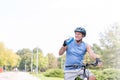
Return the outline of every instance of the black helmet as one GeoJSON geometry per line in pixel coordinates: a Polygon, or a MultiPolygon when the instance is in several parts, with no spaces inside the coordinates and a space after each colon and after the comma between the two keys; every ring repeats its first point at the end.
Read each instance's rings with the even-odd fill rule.
{"type": "Polygon", "coordinates": [[[74,31],[75,32],[79,32],[83,34],[85,37],[86,35],[86,30],[85,29],[81,27],[77,27],[74,31]]]}

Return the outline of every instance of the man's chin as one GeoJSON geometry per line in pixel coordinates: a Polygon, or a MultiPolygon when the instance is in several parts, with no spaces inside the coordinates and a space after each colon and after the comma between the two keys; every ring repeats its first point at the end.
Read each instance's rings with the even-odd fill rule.
{"type": "Polygon", "coordinates": [[[76,40],[76,42],[81,42],[81,40],[76,40]]]}
{"type": "Polygon", "coordinates": [[[81,39],[76,38],[75,40],[77,41],[81,39]]]}

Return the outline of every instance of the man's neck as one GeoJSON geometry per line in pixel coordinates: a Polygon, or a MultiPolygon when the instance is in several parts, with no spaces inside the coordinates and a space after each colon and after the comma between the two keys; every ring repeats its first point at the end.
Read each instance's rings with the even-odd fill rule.
{"type": "Polygon", "coordinates": [[[82,38],[81,40],[76,40],[76,43],[79,44],[82,42],[82,38]]]}

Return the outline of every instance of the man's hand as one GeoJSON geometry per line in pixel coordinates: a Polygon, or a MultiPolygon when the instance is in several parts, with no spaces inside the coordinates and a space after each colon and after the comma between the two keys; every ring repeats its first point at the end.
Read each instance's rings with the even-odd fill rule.
{"type": "Polygon", "coordinates": [[[103,65],[103,63],[102,62],[98,62],[97,66],[100,67],[104,66],[103,65]]]}
{"type": "Polygon", "coordinates": [[[65,40],[64,39],[63,45],[64,47],[71,43],[74,39],[75,38],[71,37],[69,38],[65,40]]]}
{"type": "Polygon", "coordinates": [[[99,59],[101,58],[96,58],[95,66],[102,67],[103,64],[101,60],[99,59]]]}

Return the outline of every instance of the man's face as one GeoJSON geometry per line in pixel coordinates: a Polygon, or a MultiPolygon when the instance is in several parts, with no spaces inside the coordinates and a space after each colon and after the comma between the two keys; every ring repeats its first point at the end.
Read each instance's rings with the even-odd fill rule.
{"type": "Polygon", "coordinates": [[[75,38],[77,41],[82,39],[83,38],[83,34],[79,32],[75,32],[75,38]]]}

